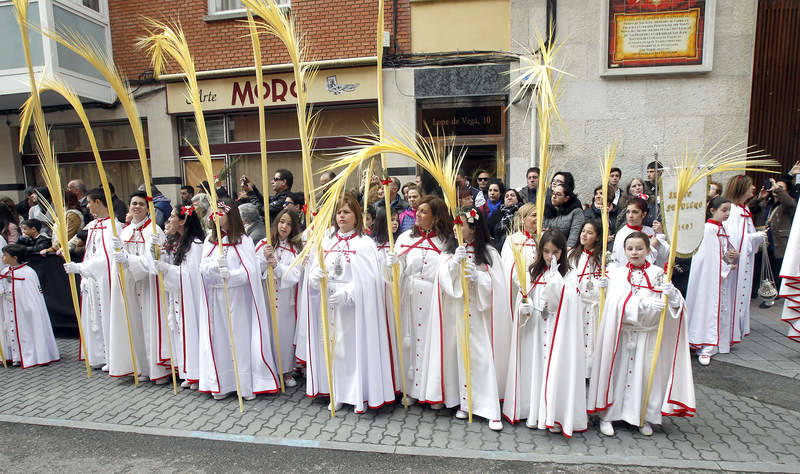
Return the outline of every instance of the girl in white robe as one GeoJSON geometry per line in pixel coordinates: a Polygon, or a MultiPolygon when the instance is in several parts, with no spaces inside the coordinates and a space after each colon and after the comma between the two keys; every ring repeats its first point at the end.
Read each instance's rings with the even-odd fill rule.
{"type": "Polygon", "coordinates": [[[515,228],[520,228],[521,230],[515,232],[508,238],[504,241],[501,253],[501,256],[509,287],[512,293],[510,300],[510,306],[512,314],[520,296],[520,292],[514,292],[512,280],[516,271],[516,266],[512,249],[512,244],[518,248],[521,252],[527,268],[532,264],[535,259],[537,252],[537,237],[536,233],[537,221],[537,212],[535,203],[526,203],[519,209],[515,215],[515,228]]]}
{"type": "Polygon", "coordinates": [[[607,436],[614,436],[613,421],[622,420],[639,427],[662,310],[668,306],[663,329],[663,337],[652,386],[640,432],[647,437],[653,434],[652,423],[660,424],[663,416],[693,416],[696,410],[694,389],[686,326],[686,314],[683,298],[673,285],[664,281],[664,272],[647,261],[650,238],[642,232],[629,234],[624,243],[629,263],[624,267],[615,267],[609,270],[608,277],[600,281],[608,288],[603,316],[597,329],[597,337],[588,394],[588,413],[600,413],[600,432],[607,436]],[[663,302],[663,295],[668,296],[668,305],[663,302]]]}
{"type": "Polygon", "coordinates": [[[407,392],[410,404],[416,401],[431,404],[434,409],[443,408],[443,399],[439,397],[427,397],[421,390],[424,384],[423,380],[426,376],[423,362],[427,350],[436,351],[442,348],[438,340],[428,341],[429,327],[432,321],[431,305],[437,294],[435,283],[445,245],[452,234],[452,220],[444,202],[434,196],[424,196],[419,200],[414,226],[399,236],[395,243],[394,251],[386,260],[384,267],[384,278],[388,279],[391,272],[391,266],[395,259],[400,265],[401,316],[403,336],[402,340],[407,392]]]}
{"type": "Polygon", "coordinates": [[[634,232],[641,232],[646,234],[650,240],[650,252],[647,257],[649,263],[658,267],[663,268],[669,257],[669,245],[666,241],[664,234],[661,231],[659,222],[657,231],[647,226],[643,225],[644,220],[648,214],[648,205],[646,201],[639,197],[633,197],[626,203],[626,225],[619,229],[615,235],[613,247],[613,256],[614,264],[619,267],[625,267],[628,262],[624,247],[624,242],[628,235],[634,232]]]}
{"type": "Polygon", "coordinates": [[[717,353],[730,353],[732,328],[732,300],[728,280],[733,266],[738,259],[738,253],[733,247],[723,224],[731,213],[731,202],[726,198],[718,196],[709,203],[709,218],[704,227],[704,235],[701,245],[692,259],[686,302],[688,314],[689,345],[697,351],[700,364],[708,365],[712,356],[717,353]]]}
{"type": "Polygon", "coordinates": [[[578,296],[574,280],[565,279],[570,267],[568,262],[566,237],[558,230],[543,232],[536,260],[526,273],[526,281],[521,285],[518,278],[514,278],[514,293],[521,293],[515,308],[515,323],[512,337],[509,366],[503,411],[504,416],[513,423],[524,419],[529,428],[548,429],[552,432],[561,432],[568,437],[587,428],[582,321],[577,304],[578,296]]]}
{"type": "Polygon", "coordinates": [[[750,211],[746,203],[753,197],[755,189],[749,176],[739,175],[731,178],[726,185],[724,196],[733,203],[729,218],[723,225],[734,248],[739,254],[736,264],[727,279],[729,297],[732,299],[733,323],[731,329],[731,344],[739,343],[746,336],[750,333],[750,304],[754,278],[758,278],[754,273],[755,261],[759,248],[766,239],[766,231],[756,231],[750,211]]]}
{"type": "Polygon", "coordinates": [[[154,263],[153,273],[161,272],[164,278],[167,305],[166,311],[168,327],[172,334],[173,352],[179,377],[183,380],[181,387],[197,389],[199,380],[199,331],[198,326],[200,318],[207,318],[203,283],[200,271],[205,233],[194,206],[182,206],[174,208],[165,226],[167,237],[165,252],[161,253],[162,260],[156,259],[154,249],[152,255],[154,263]]]}
{"type": "Polygon", "coordinates": [[[211,393],[215,399],[223,399],[237,390],[230,333],[232,332],[242,398],[252,401],[257,394],[277,393],[280,389],[277,367],[273,360],[271,327],[265,304],[259,269],[252,240],[246,235],[237,207],[228,199],[220,199],[218,203],[218,211],[212,214],[219,221],[222,232],[223,256],[220,257],[215,225],[203,246],[200,269],[204,282],[205,300],[208,308],[207,317],[199,320],[199,361],[200,369],[199,392],[211,393]],[[228,289],[227,301],[225,294],[225,283],[228,289]]]}
{"type": "MultiPolygon", "coordinates": [[[[112,258],[112,241],[113,233],[103,192],[97,188],[87,192],[87,201],[89,209],[96,218],[85,227],[87,234],[83,261],[64,263],[66,273],[77,273],[81,275],[81,321],[84,333],[81,345],[85,343],[90,365],[94,368],[101,368],[107,372],[107,346],[109,341],[111,296],[111,276],[113,263],[112,258]]],[[[78,359],[83,361],[83,348],[81,346],[78,359]]],[[[117,223],[118,232],[122,229],[122,225],[117,223]]]]}
{"type": "Polygon", "coordinates": [[[148,214],[147,196],[144,192],[138,191],[131,194],[129,210],[132,220],[112,242],[114,263],[111,267],[111,312],[108,351],[109,374],[113,377],[124,377],[134,375],[130,338],[132,338],[140,380],[150,380],[158,384],[168,383],[169,375],[169,350],[166,319],[162,313],[163,303],[158,278],[151,273],[152,259],[150,252],[151,241],[164,242],[163,231],[157,227],[155,235],[148,214]],[[118,263],[123,265],[130,325],[130,336],[127,323],[118,263]]]}
{"type": "MultiPolygon", "coordinates": [[[[390,360],[389,337],[381,295],[383,282],[378,265],[377,249],[372,239],[362,233],[363,225],[360,205],[352,194],[345,194],[336,212],[334,231],[323,240],[324,257],[327,274],[329,333],[335,407],[337,411],[345,404],[352,405],[356,413],[363,413],[368,408],[375,409],[395,401],[394,385],[390,360]]],[[[306,361],[306,394],[311,397],[329,396],[330,386],[327,374],[319,306],[321,282],[325,274],[318,264],[318,255],[312,255],[308,275],[303,282],[299,316],[306,319],[306,352],[301,358],[306,361]]]]}
{"type": "Polygon", "coordinates": [[[2,262],[6,267],[0,275],[0,332],[5,358],[16,366],[27,368],[49,364],[60,360],[59,354],[37,274],[34,270],[22,262],[27,251],[23,245],[11,244],[2,247],[2,262]]]}
{"type": "Polygon", "coordinates": [[[438,289],[430,308],[435,319],[428,325],[428,343],[423,362],[424,384],[421,389],[427,400],[442,400],[447,408],[457,407],[456,418],[464,419],[468,417],[468,398],[462,339],[464,306],[461,262],[466,261],[465,275],[469,286],[469,347],[471,382],[472,413],[488,420],[490,429],[497,431],[502,429],[500,402],[501,388],[505,384],[512,319],[510,312],[510,297],[500,256],[490,243],[484,215],[474,207],[464,207],[455,225],[461,225],[465,245],[456,247],[456,239],[451,239],[443,256],[436,282],[438,289]],[[433,350],[435,341],[439,342],[439,350],[433,350]]]}
{"type": "Polygon", "coordinates": [[[567,279],[574,279],[574,284],[578,292],[579,297],[576,304],[582,319],[582,326],[585,367],[585,378],[589,379],[591,372],[591,365],[594,347],[595,328],[599,315],[600,291],[598,279],[601,275],[602,235],[601,222],[594,220],[587,220],[584,224],[580,234],[579,243],[570,251],[569,258],[572,271],[567,279]]]}
{"type": "MultiPolygon", "coordinates": [[[[297,301],[300,282],[302,278],[302,266],[291,267],[303,246],[300,219],[294,210],[285,208],[276,215],[272,228],[271,245],[264,239],[256,245],[256,255],[264,284],[265,295],[269,295],[266,285],[268,285],[268,265],[273,266],[276,283],[276,301],[281,363],[284,374],[284,382],[287,387],[295,387],[297,383],[293,374],[297,361],[295,354],[295,341],[297,317],[297,301]]],[[[271,305],[267,304],[267,311],[271,311],[271,305]]],[[[274,356],[277,361],[277,347],[274,356]]],[[[271,316],[268,321],[273,322],[271,316]]]]}
{"type": "Polygon", "coordinates": [[[378,260],[377,265],[384,266],[384,280],[382,298],[384,303],[385,317],[388,333],[388,342],[390,350],[390,360],[395,394],[402,393],[402,385],[397,333],[397,326],[394,311],[391,265],[385,265],[388,255],[394,252],[389,245],[389,232],[396,236],[399,228],[399,220],[395,208],[390,208],[392,226],[390,231],[387,225],[385,208],[380,208],[376,213],[376,218],[372,226],[371,237],[376,243],[378,260]]]}

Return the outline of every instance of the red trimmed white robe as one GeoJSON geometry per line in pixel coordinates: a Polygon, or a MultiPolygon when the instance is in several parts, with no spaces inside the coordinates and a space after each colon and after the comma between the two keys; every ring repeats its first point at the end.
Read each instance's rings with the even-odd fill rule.
{"type": "Polygon", "coordinates": [[[59,360],[60,358],[38,277],[35,271],[27,265],[23,264],[13,267],[7,265],[0,275],[0,333],[5,357],[7,361],[19,362],[23,369],[51,363],[59,360]]]}
{"type": "Polygon", "coordinates": [[[668,259],[670,248],[663,234],[657,234],[651,227],[645,226],[631,226],[626,224],[616,233],[612,249],[615,266],[624,267],[628,262],[624,247],[625,238],[633,232],[638,231],[645,233],[649,237],[658,237],[659,245],[657,249],[651,245],[651,249],[650,254],[646,257],[648,262],[663,269],[668,259]]]}
{"type": "Polygon", "coordinates": [[[600,271],[590,251],[584,250],[580,255],[577,262],[570,262],[572,270],[566,277],[572,280],[579,297],[575,303],[582,318],[582,323],[584,364],[585,368],[584,376],[588,379],[591,374],[591,366],[594,348],[594,343],[597,321],[599,317],[600,290],[598,279],[601,275],[600,271]]]}
{"type": "MultiPolygon", "coordinates": [[[[112,259],[112,246],[111,239],[113,235],[110,219],[106,218],[92,220],[85,228],[87,232],[83,262],[77,263],[82,278],[81,283],[81,321],[84,333],[84,337],[90,365],[95,366],[107,363],[107,345],[109,340],[111,304],[111,280],[112,266],[116,265],[112,259]]],[[[84,358],[82,349],[79,353],[79,359],[84,358]]],[[[118,231],[122,230],[122,224],[117,224],[118,231]]]]}
{"type": "MultiPolygon", "coordinates": [[[[660,268],[646,263],[644,268],[618,267],[608,270],[609,284],[603,317],[599,325],[592,367],[587,406],[589,413],[598,413],[603,421],[623,420],[632,425],[639,426],[644,394],[646,390],[656,342],[661,312],[652,306],[653,299],[662,297],[655,287],[663,272],[660,268]]],[[[662,342],[645,417],[645,422],[660,424],[663,416],[694,416],[696,404],[687,334],[685,305],[682,300],[678,308],[667,306],[662,342]]]]}
{"type": "Polygon", "coordinates": [[[800,211],[796,210],[795,215],[787,244],[782,266],[780,270],[781,285],[779,297],[785,298],[784,308],[781,315],[781,319],[790,325],[787,336],[796,342],[800,342],[800,211]]]}

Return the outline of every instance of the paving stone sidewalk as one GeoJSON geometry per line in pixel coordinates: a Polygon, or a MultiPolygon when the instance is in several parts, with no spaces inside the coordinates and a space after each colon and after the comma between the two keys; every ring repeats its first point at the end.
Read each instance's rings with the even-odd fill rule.
{"type": "MultiPolygon", "coordinates": [[[[570,438],[506,423],[502,432],[492,432],[481,419],[471,424],[453,418],[453,412],[412,406],[406,411],[400,406],[389,406],[360,415],[344,409],[332,420],[325,401],[306,398],[302,384],[283,395],[263,396],[245,404],[245,413],[239,413],[235,396],[219,402],[209,396],[186,390],[173,396],[170,385],[157,386],[145,382],[136,389],[129,380],[112,379],[98,370],[93,378],[87,380],[83,364],[77,360],[77,340],[58,339],[63,360],[48,367],[23,370],[18,368],[0,369],[0,420],[172,435],[370,451],[508,459],[521,459],[573,463],[599,463],[688,468],[795,471],[800,470],[800,413],[710,387],[696,384],[697,416],[689,419],[667,417],[651,438],[619,425],[616,437],[602,437],[594,419],[588,431],[570,438]]],[[[736,351],[755,351],[752,339],[764,329],[754,324],[753,333],[736,351]]],[[[788,359],[800,362],[800,343],[795,346],[788,359]]],[[[725,364],[716,364],[721,371],[725,364]]]]}

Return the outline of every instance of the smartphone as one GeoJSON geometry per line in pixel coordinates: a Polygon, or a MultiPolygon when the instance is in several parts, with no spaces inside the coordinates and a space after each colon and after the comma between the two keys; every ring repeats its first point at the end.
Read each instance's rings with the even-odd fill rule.
{"type": "Polygon", "coordinates": [[[771,180],[767,180],[764,185],[763,188],[765,190],[770,190],[772,186],[772,182],[771,180]]]}

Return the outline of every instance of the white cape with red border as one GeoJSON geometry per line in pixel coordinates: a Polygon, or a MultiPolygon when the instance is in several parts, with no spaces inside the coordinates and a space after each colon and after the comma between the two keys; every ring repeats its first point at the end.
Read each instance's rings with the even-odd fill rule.
{"type": "Polygon", "coordinates": [[[789,237],[780,274],[782,281],[778,297],[785,298],[784,307],[780,319],[790,325],[787,336],[796,342],[800,342],[800,206],[796,211],[789,237]]]}

